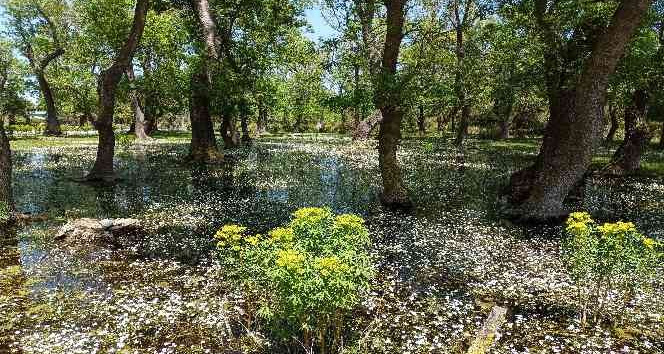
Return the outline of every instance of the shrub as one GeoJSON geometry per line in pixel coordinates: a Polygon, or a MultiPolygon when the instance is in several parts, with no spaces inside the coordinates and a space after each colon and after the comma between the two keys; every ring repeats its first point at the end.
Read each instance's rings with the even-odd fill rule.
{"type": "Polygon", "coordinates": [[[310,349],[315,341],[320,348],[333,347],[340,343],[342,326],[344,315],[359,303],[362,295],[368,290],[373,271],[367,251],[370,242],[368,232],[362,219],[353,215],[334,216],[329,209],[317,208],[304,208],[296,211],[289,225],[271,230],[267,235],[250,235],[245,227],[227,224],[216,233],[221,260],[233,283],[243,291],[248,299],[252,299],[247,305],[248,327],[252,325],[252,312],[262,319],[275,334],[283,338],[299,337],[304,345],[310,349]]]}
{"type": "Polygon", "coordinates": [[[579,301],[582,308],[580,316],[583,325],[587,324],[587,317],[591,315],[594,322],[607,315],[608,308],[612,306],[622,312],[633,297],[637,288],[646,286],[651,279],[662,255],[659,249],[662,244],[638,232],[633,223],[627,222],[605,223],[601,225],[596,224],[589,214],[584,212],[571,213],[567,220],[565,229],[568,237],[563,246],[564,259],[579,290],[579,301]]]}

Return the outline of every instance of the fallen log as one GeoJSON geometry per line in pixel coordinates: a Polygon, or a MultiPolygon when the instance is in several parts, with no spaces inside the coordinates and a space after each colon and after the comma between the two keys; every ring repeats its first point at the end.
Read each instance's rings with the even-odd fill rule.
{"type": "Polygon", "coordinates": [[[494,305],[482,327],[478,332],[470,347],[467,352],[467,354],[482,354],[486,353],[496,340],[499,335],[499,329],[506,321],[507,308],[496,305],[494,305]]]}

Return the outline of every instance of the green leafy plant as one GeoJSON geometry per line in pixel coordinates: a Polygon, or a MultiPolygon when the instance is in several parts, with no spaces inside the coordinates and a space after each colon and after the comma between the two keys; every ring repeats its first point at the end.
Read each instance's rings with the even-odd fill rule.
{"type": "Polygon", "coordinates": [[[662,256],[660,251],[661,243],[642,235],[631,222],[622,222],[598,224],[586,212],[577,212],[571,214],[567,220],[565,229],[568,237],[563,246],[563,257],[579,290],[579,301],[582,308],[580,316],[582,324],[586,325],[589,315],[594,322],[608,315],[608,308],[612,306],[622,313],[638,288],[645,288],[654,275],[654,271],[662,256]]]}
{"type": "Polygon", "coordinates": [[[368,290],[373,271],[367,249],[370,243],[369,235],[362,219],[354,215],[333,215],[329,209],[319,208],[304,208],[296,211],[289,225],[271,230],[267,235],[249,235],[246,228],[238,225],[226,225],[215,234],[221,259],[232,280],[252,301],[247,304],[248,326],[253,324],[253,313],[261,318],[278,336],[296,338],[306,349],[317,345],[320,351],[340,345],[345,314],[356,307],[368,290]]]}
{"type": "Polygon", "coordinates": [[[124,134],[122,134],[117,136],[117,142],[118,146],[124,149],[128,148],[134,144],[136,139],[134,135],[124,134]]]}

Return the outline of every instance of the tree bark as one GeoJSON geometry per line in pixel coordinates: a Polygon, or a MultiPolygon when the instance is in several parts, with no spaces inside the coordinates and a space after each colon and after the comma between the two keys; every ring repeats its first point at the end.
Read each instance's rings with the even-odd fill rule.
{"type": "Polygon", "coordinates": [[[229,114],[225,114],[222,119],[221,135],[224,141],[225,149],[230,149],[237,148],[240,144],[239,135],[236,128],[234,120],[229,114]]]}
{"type": "Polygon", "coordinates": [[[609,104],[609,112],[610,126],[609,130],[605,139],[605,144],[608,145],[613,142],[616,133],[619,125],[617,113],[617,109],[613,104],[609,104]]]}
{"type": "Polygon", "coordinates": [[[647,122],[648,96],[647,92],[642,89],[637,89],[633,95],[631,105],[625,110],[625,131],[624,140],[613,156],[612,160],[607,169],[611,174],[627,174],[637,171],[640,167],[642,153],[650,140],[651,136],[647,122]]]}
{"type": "MultiPolygon", "coordinates": [[[[512,175],[507,193],[510,206],[506,211],[508,215],[521,220],[540,221],[563,217],[567,212],[564,207],[564,201],[573,189],[580,183],[590,164],[595,149],[600,141],[603,123],[602,108],[605,104],[608,81],[632,36],[649,6],[651,0],[623,0],[619,5],[608,28],[599,35],[581,73],[576,81],[575,89],[565,89],[558,85],[551,85],[555,75],[548,75],[550,118],[538,158],[533,165],[512,175]]],[[[540,9],[547,3],[541,0],[536,7],[540,9]]],[[[547,64],[547,69],[553,67],[547,64]]]]}
{"type": "Polygon", "coordinates": [[[47,109],[46,126],[44,134],[48,136],[58,136],[62,134],[60,123],[57,116],[57,109],[52,91],[50,85],[47,80],[45,76],[43,71],[38,70],[36,74],[40,89],[42,93],[47,109]]]}
{"type": "Polygon", "coordinates": [[[133,131],[137,140],[142,141],[150,140],[151,138],[147,135],[146,128],[146,121],[144,111],[140,101],[138,90],[135,85],[135,76],[133,67],[130,63],[126,70],[126,75],[128,80],[130,84],[130,97],[133,113],[134,114],[133,131]]]}
{"type": "MultiPolygon", "coordinates": [[[[470,117],[470,107],[466,98],[466,92],[464,72],[465,49],[464,44],[464,35],[465,21],[469,15],[467,14],[468,7],[465,9],[462,20],[459,7],[459,1],[454,1],[455,6],[454,10],[455,14],[456,53],[457,65],[455,79],[455,87],[457,99],[457,106],[461,108],[461,114],[456,137],[454,143],[457,147],[461,147],[466,136],[467,136],[470,117]]],[[[466,0],[466,5],[470,4],[471,0],[466,0]]]]}
{"type": "Polygon", "coordinates": [[[418,131],[421,136],[427,135],[426,134],[426,125],[424,111],[424,107],[420,105],[418,111],[418,131]]]}
{"type": "Polygon", "coordinates": [[[12,196],[12,165],[11,152],[9,140],[6,134],[3,120],[0,118],[0,229],[3,229],[11,224],[15,221],[15,211],[14,202],[12,196]]]}
{"type": "Polygon", "coordinates": [[[223,154],[218,151],[213,124],[209,110],[210,103],[209,90],[210,84],[208,80],[209,76],[206,68],[203,63],[200,68],[192,75],[190,88],[191,94],[189,108],[190,106],[190,117],[192,133],[190,148],[189,160],[200,163],[217,163],[223,161],[223,154]]]}
{"type": "Polygon", "coordinates": [[[244,142],[247,143],[251,141],[251,138],[248,125],[248,118],[249,120],[248,114],[242,112],[241,117],[241,125],[242,135],[241,139],[243,143],[244,142]]]}
{"type": "Polygon", "coordinates": [[[367,140],[376,126],[377,126],[382,122],[383,118],[381,111],[377,109],[365,120],[359,122],[355,127],[353,134],[353,141],[363,140],[367,140]]]}
{"type": "Polygon", "coordinates": [[[264,104],[262,100],[258,100],[258,108],[257,131],[257,135],[260,136],[266,133],[267,131],[267,115],[268,117],[267,109],[264,104]]]}
{"type": "Polygon", "coordinates": [[[112,65],[101,73],[98,90],[99,94],[99,112],[95,126],[99,134],[99,139],[96,160],[91,171],[85,179],[91,181],[114,182],[116,178],[114,167],[115,135],[113,129],[113,118],[116,100],[117,86],[123,74],[131,64],[132,59],[143,33],[148,9],[149,0],[137,0],[132,27],[126,42],[118,53],[112,65]]]}
{"type": "Polygon", "coordinates": [[[205,54],[197,71],[192,75],[191,84],[190,115],[192,130],[192,138],[191,142],[189,160],[202,163],[218,163],[224,160],[223,152],[217,147],[212,120],[210,114],[210,103],[211,79],[210,65],[218,60],[219,47],[220,41],[216,31],[216,24],[212,16],[207,0],[192,0],[201,28],[203,42],[205,46],[205,54]]]}
{"type": "MultiPolygon", "coordinates": [[[[27,40],[24,44],[23,53],[27,58],[31,68],[36,77],[47,108],[46,127],[44,134],[48,136],[58,136],[62,134],[60,123],[57,116],[57,109],[52,90],[45,75],[45,70],[51,62],[61,56],[65,53],[64,49],[58,48],[44,57],[39,62],[35,57],[32,46],[27,40]]],[[[52,34],[57,45],[57,39],[53,28],[51,25],[52,34]]],[[[50,20],[45,16],[46,21],[51,24],[50,20]]]]}
{"type": "Polygon", "coordinates": [[[402,97],[396,82],[397,66],[401,44],[404,35],[403,30],[405,19],[405,6],[406,0],[385,0],[387,27],[383,49],[380,71],[376,78],[374,103],[380,109],[383,118],[380,124],[378,140],[379,164],[383,185],[381,200],[388,207],[394,208],[411,207],[411,202],[403,182],[402,174],[397,157],[397,151],[401,136],[401,127],[403,112],[401,107],[402,97]]]}

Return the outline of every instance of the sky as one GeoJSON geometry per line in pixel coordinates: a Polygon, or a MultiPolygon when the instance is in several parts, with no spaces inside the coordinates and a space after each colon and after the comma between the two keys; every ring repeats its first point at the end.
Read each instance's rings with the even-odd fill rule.
{"type": "Polygon", "coordinates": [[[309,38],[315,41],[319,41],[321,39],[327,39],[335,36],[337,32],[331,27],[329,25],[323,17],[320,8],[317,4],[316,6],[305,11],[305,16],[307,20],[312,27],[313,33],[308,33],[305,29],[305,35],[309,38]]]}

